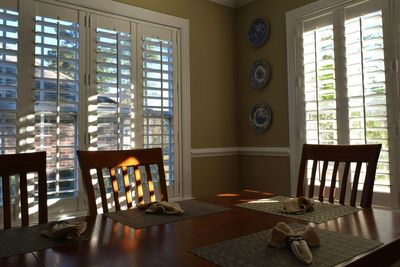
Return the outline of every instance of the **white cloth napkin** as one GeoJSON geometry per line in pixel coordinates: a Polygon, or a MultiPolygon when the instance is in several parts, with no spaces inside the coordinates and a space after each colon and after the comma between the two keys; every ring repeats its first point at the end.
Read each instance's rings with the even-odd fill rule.
{"type": "Polygon", "coordinates": [[[56,222],[49,225],[49,228],[41,232],[41,234],[49,238],[54,239],[74,239],[80,237],[86,230],[87,226],[87,222],[72,222],[63,221],[59,222],[56,222]]]}
{"type": "Polygon", "coordinates": [[[305,229],[296,232],[291,229],[287,224],[283,222],[279,222],[272,230],[270,235],[268,239],[268,245],[279,248],[289,246],[294,254],[301,262],[305,264],[309,264],[313,261],[313,257],[311,252],[308,246],[316,246],[320,244],[320,240],[318,235],[314,228],[310,226],[306,226],[305,229]]]}
{"type": "Polygon", "coordinates": [[[154,202],[139,206],[140,209],[144,209],[145,213],[156,214],[177,215],[181,215],[185,212],[184,211],[180,206],[178,203],[167,202],[165,201],[162,201],[158,202],[154,202]]]}

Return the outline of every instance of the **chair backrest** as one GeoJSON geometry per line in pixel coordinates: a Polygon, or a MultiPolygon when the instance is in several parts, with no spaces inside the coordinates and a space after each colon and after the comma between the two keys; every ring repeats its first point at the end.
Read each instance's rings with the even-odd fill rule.
{"type": "Polygon", "coordinates": [[[377,164],[381,148],[381,144],[362,145],[318,145],[304,144],[303,147],[298,179],[297,196],[305,196],[305,188],[307,183],[305,175],[308,161],[313,161],[309,188],[309,198],[314,197],[314,190],[317,168],[318,164],[323,162],[322,171],[320,174],[320,185],[318,199],[322,202],[324,198],[325,187],[328,164],[333,163],[333,167],[329,193],[329,202],[333,204],[335,197],[336,182],[338,181],[340,185],[340,194],[339,203],[344,205],[346,192],[351,163],[355,163],[356,167],[354,171],[353,184],[351,189],[350,206],[356,206],[357,191],[358,187],[362,164],[366,164],[365,178],[360,203],[361,208],[371,208],[374,182],[377,164]],[[342,172],[342,180],[337,180],[339,165],[344,165],[342,172]]]}
{"type": "Polygon", "coordinates": [[[144,204],[144,187],[148,188],[148,192],[149,202],[162,201],[168,201],[163,159],[162,148],[152,148],[150,149],[122,150],[108,151],[78,151],[77,153],[82,174],[83,184],[85,189],[89,207],[90,214],[97,214],[97,209],[95,191],[100,193],[103,213],[109,212],[105,186],[104,171],[109,175],[112,188],[115,210],[120,210],[121,208],[119,197],[119,191],[117,177],[117,170],[122,171],[123,184],[127,209],[132,207],[132,189],[127,169],[131,169],[134,174],[135,186],[137,199],[140,204],[144,204]],[[151,167],[157,165],[157,170],[160,195],[156,201],[156,195],[151,167]],[[92,182],[92,178],[91,169],[96,174],[98,182],[98,190],[92,182]],[[140,166],[145,169],[145,174],[148,186],[144,186],[144,179],[141,175],[140,166]]]}
{"type": "Polygon", "coordinates": [[[21,217],[21,222],[22,226],[29,226],[28,199],[28,194],[27,173],[37,173],[38,177],[38,196],[39,218],[39,224],[46,223],[48,222],[47,200],[47,189],[46,166],[46,152],[33,152],[35,153],[12,154],[0,155],[0,175],[2,179],[3,201],[3,211],[4,229],[11,228],[11,205],[10,182],[10,177],[13,176],[19,178],[21,217]]]}

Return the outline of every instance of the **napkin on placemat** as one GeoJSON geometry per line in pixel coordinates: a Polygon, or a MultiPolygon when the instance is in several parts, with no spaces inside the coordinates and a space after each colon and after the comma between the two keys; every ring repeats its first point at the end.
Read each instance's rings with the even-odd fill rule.
{"type": "Polygon", "coordinates": [[[41,232],[41,234],[49,238],[54,239],[75,239],[81,236],[85,231],[87,227],[87,222],[74,222],[62,221],[60,222],[56,222],[49,225],[48,229],[45,230],[41,232]]]}
{"type": "Polygon", "coordinates": [[[283,211],[284,212],[290,214],[303,214],[307,212],[311,212],[315,210],[314,209],[312,201],[304,197],[299,197],[297,198],[292,198],[284,202],[283,211]]]}
{"type": "Polygon", "coordinates": [[[156,214],[177,215],[181,215],[185,212],[184,211],[180,206],[178,203],[166,202],[167,201],[163,201],[159,202],[154,202],[141,205],[138,205],[139,209],[145,210],[145,213],[156,214]]]}
{"type": "Polygon", "coordinates": [[[301,262],[305,264],[309,264],[312,262],[313,258],[312,254],[308,246],[316,246],[320,244],[320,239],[317,233],[314,228],[310,226],[306,226],[305,229],[295,231],[289,226],[285,222],[280,222],[273,228],[268,238],[268,245],[275,247],[281,248],[289,246],[294,254],[301,262]]]}

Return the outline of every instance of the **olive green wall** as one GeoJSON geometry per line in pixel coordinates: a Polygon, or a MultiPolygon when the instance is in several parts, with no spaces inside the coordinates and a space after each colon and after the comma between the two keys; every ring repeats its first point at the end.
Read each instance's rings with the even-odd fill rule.
{"type": "Polygon", "coordinates": [[[238,125],[240,145],[246,147],[258,146],[275,147],[289,147],[288,100],[286,52],[286,32],[285,13],[288,11],[314,1],[312,0],[282,0],[278,1],[270,0],[257,0],[236,10],[235,25],[236,46],[237,56],[236,61],[237,85],[238,95],[237,99],[239,108],[238,115],[239,120],[238,125]],[[273,115],[273,119],[272,123],[267,131],[260,134],[250,128],[249,123],[248,115],[253,105],[260,102],[265,102],[271,107],[273,115]],[[248,30],[250,23],[257,17],[265,17],[269,24],[269,35],[265,44],[258,48],[252,48],[249,43],[247,37],[248,30]],[[262,58],[269,64],[271,73],[270,78],[266,86],[258,91],[251,88],[250,77],[250,70],[253,62],[262,58]]]}
{"type": "MultiPolygon", "coordinates": [[[[238,126],[240,146],[245,147],[289,147],[288,99],[286,52],[286,33],[285,12],[309,3],[314,0],[256,0],[236,10],[235,24],[236,48],[236,66],[237,88],[238,126]],[[260,102],[266,102],[271,108],[273,115],[272,123],[267,131],[259,134],[249,127],[249,113],[253,105],[260,102]],[[248,28],[253,19],[262,16],[269,22],[270,29],[268,38],[265,44],[258,48],[252,48],[247,39],[248,28]],[[262,58],[269,64],[271,73],[269,81],[265,87],[257,91],[251,88],[250,79],[250,70],[253,62],[262,58]]],[[[289,157],[270,157],[240,156],[240,174],[242,187],[268,191],[278,194],[290,195],[289,157]]]]}
{"type": "MultiPolygon", "coordinates": [[[[234,29],[235,10],[206,0],[117,0],[120,2],[183,18],[188,19],[190,24],[190,72],[191,94],[191,114],[192,148],[206,148],[237,147],[239,142],[237,132],[236,93],[234,71],[235,66],[234,29]]],[[[208,195],[221,191],[239,189],[239,165],[238,156],[227,156],[229,157],[192,158],[192,196],[201,196],[208,195]]]]}

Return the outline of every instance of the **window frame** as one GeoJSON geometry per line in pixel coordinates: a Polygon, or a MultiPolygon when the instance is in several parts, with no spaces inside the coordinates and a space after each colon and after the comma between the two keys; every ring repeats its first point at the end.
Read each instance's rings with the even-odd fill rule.
{"type": "MultiPolygon", "coordinates": [[[[305,114],[302,106],[304,102],[303,95],[302,64],[297,61],[298,55],[302,52],[301,45],[298,39],[302,32],[298,25],[303,21],[312,18],[316,18],[325,14],[333,13],[333,26],[339,22],[344,23],[344,17],[343,12],[338,12],[346,7],[354,6],[361,3],[376,4],[381,6],[382,13],[384,37],[385,73],[387,93],[387,114],[390,154],[390,170],[391,174],[390,179],[390,193],[385,195],[380,193],[374,193],[374,204],[379,205],[390,206],[394,208],[398,208],[400,204],[399,197],[399,179],[400,167],[397,163],[400,156],[399,149],[399,115],[400,109],[395,105],[399,100],[400,80],[398,70],[398,60],[400,52],[400,39],[395,31],[395,25],[400,25],[400,19],[398,18],[400,11],[394,11],[395,7],[399,8],[400,4],[393,0],[371,0],[367,1],[355,0],[321,0],[288,12],[286,14],[287,61],[288,81],[289,130],[290,146],[290,172],[291,194],[295,195],[297,184],[298,170],[301,157],[301,153],[302,145],[305,140],[304,118],[305,114]]],[[[342,65],[336,69],[336,75],[339,69],[341,78],[335,77],[340,84],[336,84],[336,88],[346,86],[346,65],[342,70],[342,65]]],[[[335,40],[335,46],[335,50],[339,49],[338,53],[345,53],[344,46],[344,35],[340,35],[339,40],[335,40]],[[343,43],[340,47],[336,46],[339,41],[343,43]]],[[[342,109],[341,105],[336,107],[338,111],[342,109]]],[[[341,92],[346,90],[337,90],[338,95],[341,92]]],[[[340,60],[338,64],[346,64],[340,60]]],[[[339,95],[336,97],[343,97],[343,95],[339,95]]],[[[343,126],[338,124],[338,128],[343,126]]],[[[343,112],[347,114],[347,110],[343,112]]]]}
{"type": "MultiPolygon", "coordinates": [[[[189,21],[184,19],[109,0],[98,1],[94,0],[88,0],[83,2],[75,0],[0,0],[0,5],[5,8],[12,7],[19,12],[19,25],[20,29],[19,36],[19,58],[25,58],[18,61],[18,96],[28,95],[19,99],[17,103],[29,108],[22,109],[17,107],[17,118],[26,118],[17,122],[17,130],[34,124],[34,119],[28,114],[34,114],[34,106],[31,102],[35,94],[32,89],[32,95],[26,93],[26,88],[33,88],[34,82],[34,66],[27,68],[26,62],[34,62],[35,55],[33,43],[35,39],[34,24],[34,19],[36,15],[36,3],[54,4],[59,6],[78,10],[80,18],[85,25],[84,34],[80,36],[85,47],[81,47],[84,51],[80,65],[79,98],[85,100],[79,102],[79,109],[87,115],[87,98],[88,92],[93,84],[89,82],[90,78],[90,49],[89,45],[90,31],[90,14],[98,14],[126,19],[135,23],[154,25],[176,29],[177,33],[176,37],[177,51],[175,60],[179,66],[179,71],[174,78],[177,85],[175,89],[177,97],[175,101],[179,111],[174,114],[174,119],[177,123],[176,128],[177,133],[178,149],[175,153],[176,166],[179,188],[175,199],[182,199],[191,198],[191,162],[190,153],[191,143],[190,114],[190,75],[189,40],[189,21]]],[[[79,115],[78,125],[85,128],[85,135],[78,135],[78,149],[88,149],[87,118],[79,115]]],[[[78,172],[78,193],[77,204],[70,203],[77,212],[83,210],[85,198],[79,170],[78,172]]],[[[17,152],[32,150],[32,144],[20,143],[27,138],[32,138],[32,133],[17,134],[16,146],[17,152]]],[[[57,207],[53,214],[60,213],[61,207],[57,207]]],[[[136,53],[133,60],[137,64],[136,53]]],[[[52,217],[51,211],[48,216],[52,217]]]]}

